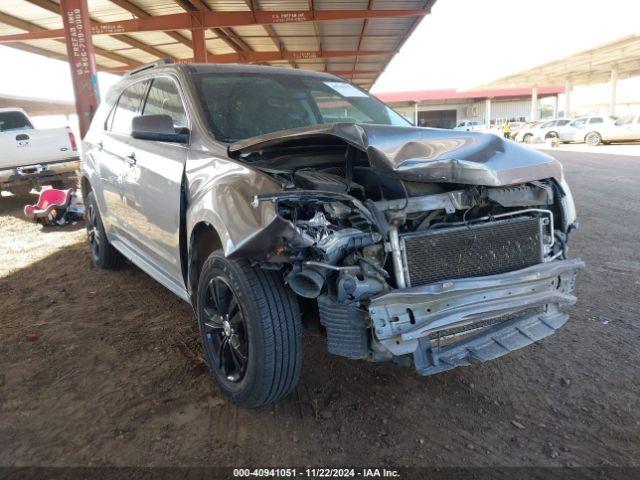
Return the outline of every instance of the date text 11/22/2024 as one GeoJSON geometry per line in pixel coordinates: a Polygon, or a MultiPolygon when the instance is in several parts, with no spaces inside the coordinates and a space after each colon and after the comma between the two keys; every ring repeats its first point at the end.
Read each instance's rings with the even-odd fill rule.
{"type": "Polygon", "coordinates": [[[233,478],[269,477],[294,478],[298,477],[311,478],[392,478],[399,478],[400,474],[397,470],[382,468],[363,468],[359,469],[349,468],[305,468],[301,469],[289,468],[259,468],[255,469],[233,469],[233,478]]]}

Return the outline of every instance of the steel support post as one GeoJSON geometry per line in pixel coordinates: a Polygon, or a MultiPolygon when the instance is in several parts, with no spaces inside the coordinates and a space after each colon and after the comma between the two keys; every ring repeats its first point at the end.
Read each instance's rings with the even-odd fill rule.
{"type": "Polygon", "coordinates": [[[192,46],[194,57],[194,61],[197,63],[207,63],[207,52],[205,35],[205,31],[202,29],[195,29],[191,30],[192,42],[192,46]]]}
{"type": "Polygon", "coordinates": [[[91,28],[87,0],[60,0],[60,7],[63,24],[75,98],[75,104],[78,117],[79,128],[81,137],[85,136],[100,101],[97,80],[97,71],[91,33],[91,28]]]}
{"type": "Polygon", "coordinates": [[[531,92],[531,104],[530,117],[530,121],[535,121],[537,120],[538,98],[538,90],[537,86],[533,86],[531,92]]]}

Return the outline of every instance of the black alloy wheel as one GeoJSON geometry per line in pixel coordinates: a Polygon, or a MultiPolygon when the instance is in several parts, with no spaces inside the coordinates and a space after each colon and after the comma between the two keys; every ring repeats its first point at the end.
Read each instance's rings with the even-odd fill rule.
{"type": "Polygon", "coordinates": [[[302,346],[301,317],[299,305],[293,292],[286,287],[279,272],[265,270],[243,258],[227,258],[220,249],[210,254],[200,270],[196,295],[196,309],[199,329],[205,356],[212,377],[224,395],[237,405],[249,408],[255,408],[270,404],[289,394],[295,387],[299,379],[302,362],[302,346]]]}
{"type": "Polygon", "coordinates": [[[204,334],[204,347],[209,358],[214,360],[213,368],[217,369],[229,382],[238,383],[243,379],[247,368],[249,352],[249,341],[245,318],[236,296],[231,287],[223,278],[218,276],[211,279],[209,283],[206,299],[203,306],[204,320],[203,324],[204,334]]]}
{"type": "Polygon", "coordinates": [[[118,268],[123,262],[123,257],[110,243],[105,232],[100,213],[93,190],[87,194],[85,201],[85,217],[87,236],[87,241],[89,245],[92,263],[99,268],[108,269],[118,268]]]}
{"type": "Polygon", "coordinates": [[[95,264],[99,261],[100,257],[101,232],[98,226],[98,217],[96,207],[92,202],[86,207],[86,220],[87,240],[89,244],[92,260],[95,264]]]}

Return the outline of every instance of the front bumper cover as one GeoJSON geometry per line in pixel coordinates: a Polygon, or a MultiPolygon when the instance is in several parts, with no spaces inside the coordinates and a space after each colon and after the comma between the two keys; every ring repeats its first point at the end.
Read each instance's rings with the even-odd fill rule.
{"type": "Polygon", "coordinates": [[[545,337],[566,322],[568,316],[558,311],[558,306],[575,304],[577,298],[571,294],[577,272],[585,266],[580,259],[569,260],[556,260],[515,271],[497,275],[444,281],[422,286],[385,293],[371,300],[369,311],[376,339],[395,356],[413,354],[416,366],[421,373],[429,374],[467,363],[470,357],[480,360],[495,358],[545,337]],[[544,312],[508,320],[484,329],[479,333],[437,350],[438,361],[433,364],[435,351],[431,351],[429,336],[433,333],[459,327],[469,326],[507,315],[515,314],[536,307],[545,307],[544,312]],[[429,354],[432,361],[428,369],[423,361],[429,354]]]}
{"type": "Polygon", "coordinates": [[[482,363],[494,359],[531,344],[552,334],[567,322],[570,315],[551,309],[551,311],[530,315],[524,315],[488,328],[481,333],[469,338],[464,339],[443,348],[433,348],[427,336],[420,339],[418,347],[413,354],[415,367],[420,375],[430,375],[458,367],[471,365],[472,361],[482,363]]]}

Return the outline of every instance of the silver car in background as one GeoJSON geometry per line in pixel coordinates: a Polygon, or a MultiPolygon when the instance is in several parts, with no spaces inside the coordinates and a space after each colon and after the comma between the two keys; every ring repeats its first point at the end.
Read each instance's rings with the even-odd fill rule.
{"type": "Polygon", "coordinates": [[[572,121],[569,119],[555,119],[553,120],[543,121],[537,122],[534,124],[525,128],[520,129],[515,136],[515,140],[519,142],[529,143],[534,142],[542,142],[551,138],[558,138],[560,130],[572,121]]]}

